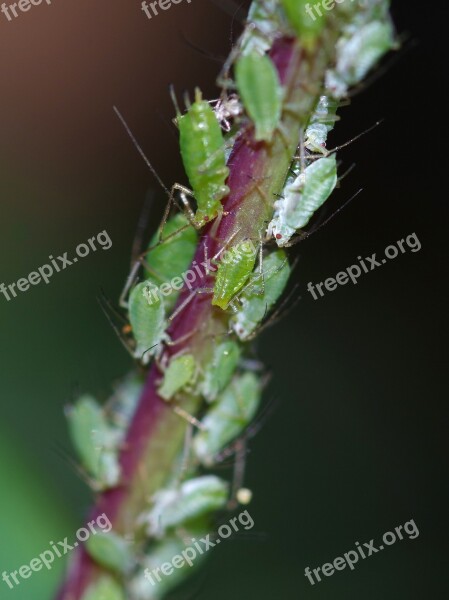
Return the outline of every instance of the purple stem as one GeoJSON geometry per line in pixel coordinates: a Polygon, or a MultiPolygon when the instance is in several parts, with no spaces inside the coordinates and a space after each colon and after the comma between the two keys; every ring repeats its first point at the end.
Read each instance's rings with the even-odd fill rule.
{"type": "MultiPolygon", "coordinates": [[[[235,144],[228,162],[230,171],[227,183],[231,191],[223,204],[224,216],[218,224],[214,221],[206,225],[194,258],[198,264],[218,253],[235,229],[238,215],[241,235],[254,237],[256,220],[260,223],[260,215],[252,214],[251,208],[247,210],[246,220],[240,217],[245,208],[245,200],[252,194],[263,177],[270,154],[266,144],[254,141],[252,128],[245,128],[235,144]]],[[[120,486],[102,493],[91,513],[90,519],[95,519],[104,512],[119,533],[123,527],[123,516],[138,468],[142,464],[151,439],[160,433],[160,426],[172,412],[170,405],[158,397],[156,383],[161,374],[154,362],[151,367],[137,408],[129,428],[120,458],[123,482],[120,486]]],[[[56,600],[80,600],[87,587],[101,571],[87,553],[82,545],[75,550],[65,582],[56,596],[56,600]]],[[[186,307],[174,319],[168,332],[172,340],[177,340],[197,329],[219,310],[211,306],[210,295],[206,293],[195,293],[186,307]]],[[[292,77],[290,71],[297,67],[298,53],[294,40],[282,38],[275,43],[271,55],[283,84],[292,77]]],[[[178,302],[178,306],[183,303],[196,288],[212,287],[213,280],[210,275],[207,279],[197,280],[194,290],[183,289],[178,302]]],[[[167,348],[168,355],[183,348],[182,344],[167,348]]],[[[190,338],[186,343],[190,348],[193,342],[190,338]]]]}

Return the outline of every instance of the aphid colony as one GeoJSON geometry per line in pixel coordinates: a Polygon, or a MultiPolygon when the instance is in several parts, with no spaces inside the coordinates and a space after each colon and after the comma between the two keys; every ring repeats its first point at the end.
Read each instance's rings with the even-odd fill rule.
{"type": "MultiPolygon", "coordinates": [[[[225,218],[222,202],[229,192],[227,153],[243,123],[253,128],[254,140],[270,145],[277,131],[282,135],[282,112],[289,111],[275,66],[267,53],[278,35],[297,35],[306,51],[311,51],[319,41],[326,18],[312,20],[304,9],[304,0],[257,0],[251,6],[247,25],[218,80],[224,92],[213,108],[197,88],[193,103],[185,96],[186,111],[182,113],[172,92],[176,108],[176,124],[179,131],[181,156],[191,189],[176,183],[169,193],[169,204],[163,222],[128,279],[121,304],[127,311],[126,341],[134,358],[145,367],[154,359],[161,373],[158,395],[170,405],[182,407],[183,393],[203,397],[205,408],[199,421],[192,416],[193,434],[187,448],[188,462],[182,477],[174,477],[169,485],[156,493],[138,520],[153,541],[137,565],[127,542],[117,534],[91,536],[86,548],[93,558],[115,574],[135,573],[129,593],[132,600],[150,600],[164,596],[168,588],[177,584],[182,575],[166,578],[150,589],[143,577],[144,568],[159,565],[185,547],[179,532],[197,537],[207,532],[210,515],[229,504],[230,488],[224,480],[212,474],[198,475],[198,470],[213,467],[227,448],[233,448],[255,416],[260,403],[261,384],[256,373],[242,369],[242,343],[253,339],[284,291],[291,271],[283,246],[289,246],[293,237],[305,227],[337,185],[336,152],[326,150],[327,137],[334,125],[339,102],[393,44],[393,33],[387,17],[387,0],[365,0],[362,8],[349,3],[338,5],[348,18],[337,48],[337,56],[309,122],[304,125],[302,139],[283,189],[274,203],[265,238],[257,241],[258,251],[254,251],[255,240],[223,240],[231,258],[211,257],[213,287],[195,287],[191,295],[208,292],[217,311],[222,311],[228,326],[228,334],[215,338],[210,356],[199,364],[189,348],[188,335],[181,340],[171,340],[166,332],[174,314],[178,315],[187,304],[176,305],[185,281],[182,276],[192,263],[198,242],[198,231],[207,223],[225,218]],[[183,211],[169,216],[177,192],[183,211]],[[165,352],[165,347],[179,344],[182,350],[165,352]],[[142,281],[134,281],[141,266],[142,281]],[[166,286],[170,293],[154,294],[166,286]],[[233,67],[235,82],[229,77],[233,67]],[[189,198],[196,200],[193,210],[189,198]]],[[[84,395],[68,411],[70,432],[83,469],[95,491],[107,490],[120,484],[119,453],[142,388],[140,375],[126,378],[103,409],[90,396],[84,395]]],[[[99,597],[123,599],[113,577],[104,576],[82,599],[89,600],[99,597]]]]}

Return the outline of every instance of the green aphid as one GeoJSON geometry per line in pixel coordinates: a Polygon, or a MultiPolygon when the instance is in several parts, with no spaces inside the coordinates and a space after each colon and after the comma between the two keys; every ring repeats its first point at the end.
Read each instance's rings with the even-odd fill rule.
{"type": "Polygon", "coordinates": [[[189,354],[184,354],[174,358],[173,357],[165,371],[162,385],[158,388],[158,393],[163,399],[168,400],[172,399],[176,394],[178,392],[186,388],[194,381],[196,373],[196,363],[193,355],[189,354]]]}
{"type": "Polygon", "coordinates": [[[324,9],[314,10],[315,6],[311,6],[310,0],[280,0],[289,21],[303,47],[310,51],[314,49],[325,24],[326,18],[326,13],[324,9]]]}
{"type": "Polygon", "coordinates": [[[182,115],[178,112],[177,119],[180,135],[180,146],[182,159],[197,205],[197,209],[194,219],[194,224],[199,227],[212,220],[222,213],[222,207],[221,200],[229,194],[229,189],[225,183],[230,170],[226,167],[225,148],[221,129],[211,105],[202,99],[201,91],[197,88],[195,92],[195,101],[188,109],[186,114],[182,115]]]}
{"type": "Polygon", "coordinates": [[[224,507],[228,499],[228,483],[214,475],[206,475],[187,480],[177,487],[160,490],[153,496],[153,505],[150,511],[143,516],[142,520],[147,523],[148,534],[162,539],[167,529],[179,526],[218,510],[224,507]]]}
{"type": "Polygon", "coordinates": [[[236,84],[245,108],[255,127],[255,141],[271,142],[274,133],[280,123],[284,93],[282,88],[276,68],[270,58],[266,55],[262,56],[254,52],[248,55],[241,56],[238,60],[235,67],[236,84]]]}
{"type": "Polygon", "coordinates": [[[150,281],[156,286],[160,287],[169,284],[170,293],[163,297],[167,312],[173,308],[179,295],[179,291],[182,280],[180,276],[187,270],[193,258],[196,248],[198,237],[196,230],[190,224],[186,216],[182,213],[178,213],[166,222],[159,239],[159,232],[154,235],[149,244],[150,250],[145,257],[145,280],[150,281]]]}
{"type": "Polygon", "coordinates": [[[92,481],[92,487],[97,490],[101,490],[113,487],[119,483],[120,475],[120,469],[118,459],[118,454],[123,435],[123,431],[109,424],[102,409],[97,403],[94,398],[88,395],[83,395],[73,406],[69,407],[66,413],[72,442],[80,458],[83,467],[92,481]]]}
{"type": "Polygon", "coordinates": [[[189,547],[194,546],[195,542],[209,533],[210,526],[207,522],[201,527],[190,528],[186,531],[183,527],[183,536],[171,535],[165,536],[163,540],[152,543],[142,559],[142,567],[135,575],[129,585],[130,597],[134,600],[161,600],[167,598],[170,591],[191,575],[193,569],[201,565],[207,554],[198,552],[193,558],[191,549],[184,554],[183,553],[189,547]],[[165,563],[173,563],[173,568],[169,577],[160,576],[160,567],[165,563]]]}
{"type": "Polygon", "coordinates": [[[143,364],[147,364],[153,356],[160,352],[161,344],[167,340],[167,336],[165,332],[166,326],[166,315],[165,300],[161,298],[158,292],[158,288],[150,282],[141,282],[134,287],[130,294],[128,306],[128,313],[129,319],[136,345],[134,352],[135,358],[141,360],[143,364]]]}
{"type": "Polygon", "coordinates": [[[106,568],[117,573],[125,574],[132,568],[133,562],[129,544],[120,536],[112,531],[105,533],[96,532],[96,534],[89,537],[85,544],[86,549],[89,554],[97,563],[106,568]]]}
{"type": "Polygon", "coordinates": [[[126,600],[124,592],[122,588],[116,580],[112,576],[106,575],[101,575],[100,578],[90,585],[80,600],[126,600]]]}
{"type": "Polygon", "coordinates": [[[254,268],[256,260],[257,253],[254,246],[250,240],[237,243],[229,251],[225,251],[221,256],[216,275],[213,292],[212,304],[226,310],[236,295],[243,287],[248,280],[254,268]]]}
{"type": "Polygon", "coordinates": [[[228,339],[214,346],[211,362],[207,363],[204,369],[203,378],[199,388],[199,391],[209,403],[215,401],[218,395],[229,383],[235,371],[239,361],[241,352],[239,345],[234,340],[228,339]]]}
{"type": "Polygon", "coordinates": [[[254,373],[246,373],[241,376],[235,377],[208,412],[202,422],[203,426],[193,440],[193,446],[194,452],[199,461],[206,466],[212,466],[217,456],[231,441],[240,436],[251,422],[257,411],[261,397],[260,383],[254,373]]]}
{"type": "Polygon", "coordinates": [[[285,252],[280,249],[271,253],[264,259],[263,266],[263,278],[264,284],[261,290],[251,286],[240,295],[239,300],[240,307],[235,315],[231,318],[231,325],[240,340],[244,341],[250,339],[258,329],[264,319],[275,304],[282,294],[287,284],[291,270],[285,252]]]}

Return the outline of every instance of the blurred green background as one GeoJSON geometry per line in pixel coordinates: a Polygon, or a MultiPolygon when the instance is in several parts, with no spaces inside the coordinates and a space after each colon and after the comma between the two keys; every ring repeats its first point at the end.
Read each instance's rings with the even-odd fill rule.
{"type": "MultiPolygon", "coordinates": [[[[383,117],[383,125],[342,152],[342,172],[355,161],[356,169],[345,179],[327,208],[327,216],[362,186],[363,193],[314,236],[294,248],[299,302],[281,322],[264,333],[258,345],[259,356],[273,371],[265,401],[275,400],[277,410],[252,442],[246,482],[255,494],[249,510],[256,523],[251,535],[235,537],[212,553],[207,566],[177,598],[187,600],[195,590],[200,598],[365,599],[447,598],[447,535],[442,532],[447,503],[446,323],[444,210],[447,196],[441,124],[446,120],[442,89],[444,35],[438,36],[438,9],[424,12],[421,2],[397,2],[392,11],[406,44],[379,79],[353,99],[331,141],[340,144],[383,117]],[[304,575],[305,566],[314,568],[399,525],[414,518],[421,534],[414,540],[406,540],[312,587],[304,575]],[[369,256],[415,231],[423,247],[419,253],[407,253],[315,302],[307,291],[307,282],[321,282],[356,262],[357,255],[369,256]]],[[[71,539],[87,514],[91,496],[71,464],[63,409],[77,390],[90,391],[105,399],[113,382],[133,366],[95,301],[101,287],[115,301],[127,274],[133,237],[145,197],[156,185],[111,110],[114,104],[119,107],[166,183],[184,182],[167,85],[174,83],[178,92],[200,85],[209,99],[218,95],[213,83],[222,58],[229,52],[232,19],[214,3],[200,0],[179,4],[149,21],[137,2],[54,0],[51,6],[39,5],[10,23],[0,14],[0,257],[0,282],[11,283],[58,255],[106,229],[114,243],[110,250],[96,252],[8,303],[0,294],[2,413],[0,424],[0,572],[15,570],[48,548],[50,540],[71,539]]],[[[38,572],[12,591],[0,580],[0,598],[50,599],[65,566],[61,558],[50,572],[38,572]]],[[[165,199],[159,191],[150,216],[155,227],[165,199]]]]}

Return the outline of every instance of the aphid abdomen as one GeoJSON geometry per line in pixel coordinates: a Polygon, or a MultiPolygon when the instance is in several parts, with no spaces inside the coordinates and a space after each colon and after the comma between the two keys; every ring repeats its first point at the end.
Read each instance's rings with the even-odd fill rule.
{"type": "Polygon", "coordinates": [[[118,461],[118,448],[121,437],[121,432],[109,424],[103,410],[92,396],[84,395],[68,410],[67,414],[69,429],[73,444],[79,455],[83,466],[90,476],[94,477],[93,486],[97,489],[106,489],[114,486],[118,483],[120,476],[120,467],[118,461]]]}
{"type": "Polygon", "coordinates": [[[298,36],[302,45],[309,50],[313,50],[316,44],[318,38],[325,24],[326,18],[325,13],[320,11],[315,14],[311,11],[310,3],[306,0],[281,0],[281,3],[292,27],[298,36]]]}
{"type": "Polygon", "coordinates": [[[326,87],[331,90],[334,97],[339,98],[346,96],[349,87],[359,83],[384,54],[394,46],[393,30],[391,24],[378,21],[374,21],[358,29],[350,35],[349,39],[342,38],[337,45],[337,59],[335,69],[328,71],[326,75],[326,87]]]}
{"type": "Polygon", "coordinates": [[[224,506],[228,498],[228,484],[214,475],[206,475],[187,480],[182,483],[179,488],[171,488],[159,490],[153,497],[153,506],[150,512],[143,516],[148,525],[148,533],[160,539],[167,529],[189,522],[224,506]]]}
{"type": "Polygon", "coordinates": [[[213,464],[215,456],[234,439],[241,435],[256,414],[260,401],[261,396],[260,383],[255,375],[247,372],[243,375],[235,378],[221,394],[202,422],[204,429],[198,432],[193,441],[193,447],[195,454],[204,465],[209,466],[213,464]]]}
{"type": "Polygon", "coordinates": [[[129,318],[136,344],[134,353],[135,357],[141,359],[144,364],[148,363],[151,357],[155,352],[149,349],[163,341],[166,326],[165,317],[165,308],[163,299],[158,294],[158,289],[150,284],[144,282],[136,285],[131,292],[129,300],[129,318]]]}
{"type": "Polygon", "coordinates": [[[263,294],[258,294],[251,287],[241,295],[240,299],[241,305],[236,315],[232,318],[231,323],[234,330],[240,340],[244,341],[251,337],[254,332],[261,324],[263,320],[282,294],[286,286],[290,273],[290,267],[285,252],[279,249],[267,255],[264,261],[264,289],[263,294]]]}
{"type": "Polygon", "coordinates": [[[197,91],[196,100],[185,115],[178,118],[178,122],[180,134],[180,146],[183,163],[197,202],[197,212],[195,216],[195,224],[202,225],[206,221],[214,219],[222,210],[221,201],[229,192],[229,188],[225,184],[229,171],[226,165],[224,143],[220,126],[210,105],[205,101],[201,100],[201,93],[197,91]]]}
{"type": "Polygon", "coordinates": [[[243,288],[254,268],[256,257],[256,253],[252,244],[250,249],[248,242],[242,242],[233,246],[229,252],[223,256],[218,267],[215,282],[212,304],[218,306],[224,310],[228,308],[229,304],[237,293],[243,288]]]}
{"type": "Polygon", "coordinates": [[[211,362],[207,363],[204,369],[203,379],[199,387],[200,392],[209,403],[215,401],[218,395],[229,383],[237,367],[240,357],[240,349],[238,344],[230,338],[214,346],[211,362]]]}
{"type": "Polygon", "coordinates": [[[276,69],[268,55],[260,56],[253,52],[249,55],[240,57],[236,65],[236,82],[246,110],[255,126],[255,141],[262,141],[271,142],[274,132],[281,120],[283,92],[276,69]]]}
{"type": "Polygon", "coordinates": [[[286,215],[290,225],[296,229],[299,229],[305,226],[313,215],[329,197],[335,188],[337,181],[337,172],[336,159],[335,155],[320,159],[316,161],[306,168],[304,175],[304,186],[299,198],[299,201],[292,211],[291,215],[286,215]]]}
{"type": "Polygon", "coordinates": [[[178,392],[183,389],[191,383],[195,375],[196,365],[193,355],[189,354],[185,354],[178,357],[172,358],[170,363],[165,372],[163,382],[158,390],[158,394],[165,400],[170,400],[178,392]]]}

